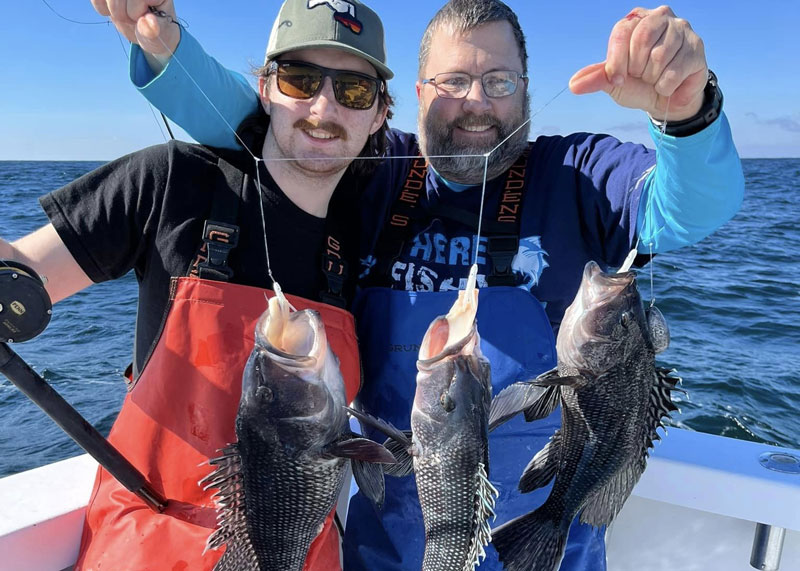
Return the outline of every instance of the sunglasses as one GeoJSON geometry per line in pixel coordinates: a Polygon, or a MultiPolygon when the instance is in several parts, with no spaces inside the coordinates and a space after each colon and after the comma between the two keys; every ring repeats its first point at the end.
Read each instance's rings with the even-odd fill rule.
{"type": "Polygon", "coordinates": [[[309,99],[315,96],[322,88],[326,76],[331,78],[336,101],[346,108],[358,110],[365,110],[372,107],[379,92],[383,93],[385,89],[385,83],[378,78],[352,71],[331,69],[306,62],[281,60],[270,62],[267,68],[267,75],[275,72],[277,81],[278,90],[283,94],[294,99],[309,99]]]}

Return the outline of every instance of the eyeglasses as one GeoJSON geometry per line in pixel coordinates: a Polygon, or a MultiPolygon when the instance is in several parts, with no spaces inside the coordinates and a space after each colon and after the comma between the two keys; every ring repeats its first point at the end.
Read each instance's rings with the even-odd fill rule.
{"type": "Polygon", "coordinates": [[[438,96],[444,98],[458,99],[466,97],[470,91],[473,83],[473,79],[480,79],[485,96],[492,98],[499,98],[509,96],[515,93],[520,79],[527,82],[527,77],[515,71],[505,70],[488,71],[480,76],[475,76],[462,72],[456,72],[440,73],[429,79],[424,79],[421,83],[434,85],[438,96]]]}
{"type": "Polygon", "coordinates": [[[309,99],[315,96],[322,88],[326,76],[331,78],[336,101],[348,109],[363,110],[371,108],[379,92],[383,93],[385,89],[385,83],[378,78],[352,71],[336,70],[301,61],[282,61],[270,61],[267,70],[267,74],[276,73],[278,90],[283,94],[294,99],[309,99]]]}

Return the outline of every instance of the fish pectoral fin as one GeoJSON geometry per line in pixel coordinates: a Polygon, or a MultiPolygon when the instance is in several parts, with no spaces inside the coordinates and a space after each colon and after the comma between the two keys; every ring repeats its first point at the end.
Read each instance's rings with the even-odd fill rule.
{"type": "Polygon", "coordinates": [[[394,455],[382,445],[369,439],[360,437],[356,437],[334,443],[327,447],[326,452],[331,455],[338,457],[359,460],[364,462],[383,463],[391,464],[396,462],[394,455]]]}
{"type": "Polygon", "coordinates": [[[547,416],[554,410],[558,403],[559,394],[556,386],[542,386],[536,385],[531,382],[517,382],[506,387],[492,399],[489,420],[489,431],[493,430],[523,411],[527,421],[536,420],[547,416]]]}
{"type": "Polygon", "coordinates": [[[560,393],[558,386],[552,386],[545,389],[544,393],[540,398],[524,409],[525,421],[530,422],[544,418],[550,415],[556,408],[560,401],[560,393]]]}
{"type": "Polygon", "coordinates": [[[347,411],[365,425],[381,432],[390,438],[408,447],[412,445],[410,438],[402,431],[396,428],[390,423],[377,418],[357,409],[345,406],[347,411]]]}
{"type": "Polygon", "coordinates": [[[385,491],[384,470],[382,464],[364,462],[359,460],[352,460],[353,476],[361,492],[375,505],[378,510],[381,510],[385,499],[385,491]]]}
{"type": "Polygon", "coordinates": [[[527,493],[545,486],[554,478],[557,472],[561,450],[562,440],[561,431],[557,430],[546,445],[532,459],[524,470],[519,482],[519,488],[522,493],[527,493]]]}
{"type": "Polygon", "coordinates": [[[580,522],[599,527],[610,524],[619,512],[638,481],[645,468],[645,458],[633,458],[627,463],[602,487],[588,497],[580,514],[580,522]]]}
{"type": "Polygon", "coordinates": [[[541,375],[532,381],[530,381],[533,385],[543,387],[564,387],[579,388],[587,384],[587,382],[585,378],[579,375],[571,376],[559,376],[551,371],[542,375],[541,375]]]}
{"type": "MultiPolygon", "coordinates": [[[[404,477],[414,473],[413,458],[410,451],[414,448],[405,445],[390,438],[383,445],[393,453],[397,463],[384,466],[384,472],[388,475],[395,477],[404,477]]],[[[407,431],[409,442],[411,438],[411,432],[407,431]]]]}
{"type": "Polygon", "coordinates": [[[413,473],[413,461],[410,453],[413,448],[411,431],[402,431],[387,422],[372,416],[362,411],[349,407],[345,407],[349,413],[365,425],[386,434],[388,438],[383,446],[393,455],[394,463],[384,465],[383,469],[385,474],[395,477],[403,477],[413,473]]]}

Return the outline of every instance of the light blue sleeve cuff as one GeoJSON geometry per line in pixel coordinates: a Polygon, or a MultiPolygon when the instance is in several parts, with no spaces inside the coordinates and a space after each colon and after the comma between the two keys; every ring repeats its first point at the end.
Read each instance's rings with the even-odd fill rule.
{"type": "Polygon", "coordinates": [[[129,70],[131,80],[149,102],[182,128],[197,141],[205,145],[232,149],[241,148],[234,132],[243,119],[256,111],[260,102],[254,90],[243,76],[227,69],[205,52],[195,38],[182,27],[180,41],[173,56],[161,73],[155,76],[138,45],[132,45],[129,70]]]}
{"type": "Polygon", "coordinates": [[[741,206],[744,194],[744,179],[741,163],[732,138],[729,123],[722,112],[716,121],[698,133],[685,137],[664,136],[654,125],[650,124],[650,133],[656,146],[656,165],[645,178],[639,205],[637,224],[639,239],[638,252],[643,253],[663,253],[700,241],[734,216],[741,206]]]}

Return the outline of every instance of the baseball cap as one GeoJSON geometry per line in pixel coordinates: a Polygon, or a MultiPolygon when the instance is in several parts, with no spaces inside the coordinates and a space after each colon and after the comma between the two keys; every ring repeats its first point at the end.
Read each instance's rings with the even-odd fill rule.
{"type": "Polygon", "coordinates": [[[265,59],[269,61],[284,53],[295,50],[319,47],[338,49],[366,59],[373,65],[384,80],[390,80],[394,74],[386,64],[386,55],[383,26],[379,17],[375,12],[358,0],[285,0],[273,25],[268,44],[265,59]]]}

